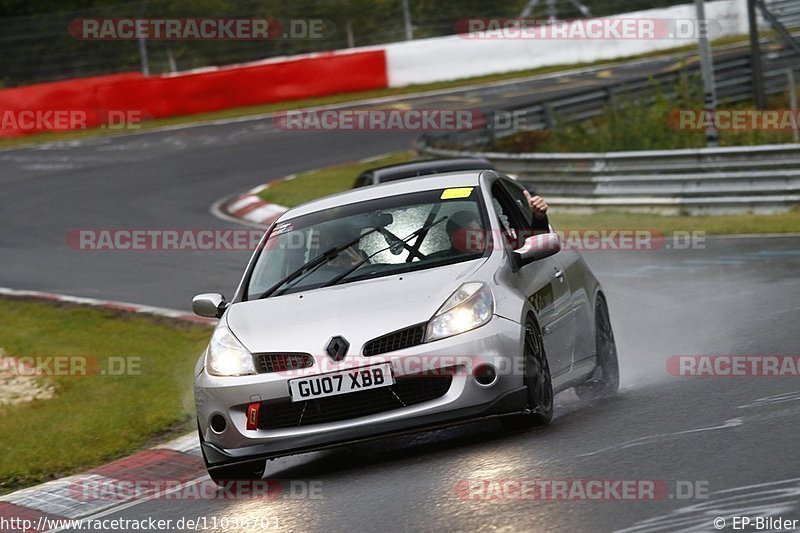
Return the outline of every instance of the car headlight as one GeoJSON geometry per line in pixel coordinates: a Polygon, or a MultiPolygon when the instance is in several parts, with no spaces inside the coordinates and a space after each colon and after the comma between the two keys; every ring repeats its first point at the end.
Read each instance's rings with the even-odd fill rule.
{"type": "Polygon", "coordinates": [[[240,343],[227,327],[219,326],[214,332],[206,351],[206,364],[209,374],[217,376],[237,376],[248,375],[256,373],[252,354],[240,343]]]}
{"type": "Polygon", "coordinates": [[[485,284],[477,282],[470,282],[464,284],[455,291],[434,315],[427,325],[426,334],[426,341],[436,340],[466,332],[476,328],[488,322],[492,317],[494,310],[494,303],[491,291],[485,284]]]}

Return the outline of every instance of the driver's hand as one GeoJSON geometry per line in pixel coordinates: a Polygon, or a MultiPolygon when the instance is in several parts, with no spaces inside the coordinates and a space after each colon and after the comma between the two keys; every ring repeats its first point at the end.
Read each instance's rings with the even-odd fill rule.
{"type": "Polygon", "coordinates": [[[532,197],[528,191],[524,190],[523,192],[528,203],[534,216],[537,220],[541,220],[545,218],[548,209],[548,205],[542,197],[538,196],[534,196],[532,197]]]}

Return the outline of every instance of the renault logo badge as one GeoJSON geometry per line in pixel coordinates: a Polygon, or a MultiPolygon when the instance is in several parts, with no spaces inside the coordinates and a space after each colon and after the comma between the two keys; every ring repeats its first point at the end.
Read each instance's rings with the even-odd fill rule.
{"type": "Polygon", "coordinates": [[[347,340],[340,336],[334,336],[327,345],[326,351],[331,358],[335,361],[341,361],[346,355],[350,345],[347,340]]]}

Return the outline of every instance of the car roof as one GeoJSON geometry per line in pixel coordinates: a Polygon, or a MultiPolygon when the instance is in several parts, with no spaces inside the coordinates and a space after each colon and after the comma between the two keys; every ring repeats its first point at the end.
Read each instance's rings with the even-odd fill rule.
{"type": "Polygon", "coordinates": [[[488,160],[480,158],[456,158],[452,159],[441,159],[417,161],[401,164],[392,165],[370,169],[362,173],[372,175],[374,180],[378,182],[382,182],[391,181],[428,174],[467,170],[494,169],[494,167],[488,160]]]}
{"type": "Polygon", "coordinates": [[[478,186],[480,182],[480,175],[487,170],[466,170],[416,177],[354,189],[311,201],[291,209],[278,219],[279,221],[343,205],[380,198],[430,190],[469,186],[478,186]]]}

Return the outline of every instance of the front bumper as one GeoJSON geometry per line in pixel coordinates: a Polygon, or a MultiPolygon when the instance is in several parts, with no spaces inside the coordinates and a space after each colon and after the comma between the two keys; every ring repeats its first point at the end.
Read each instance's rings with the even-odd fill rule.
{"type": "MultiPolygon", "coordinates": [[[[518,367],[523,335],[521,324],[495,315],[491,321],[476,330],[393,353],[370,357],[353,354],[340,363],[338,369],[353,369],[388,360],[393,361],[396,378],[415,373],[415,362],[422,360],[426,368],[451,368],[457,361],[458,371],[445,394],[435,399],[366,416],[299,427],[246,430],[246,407],[249,402],[267,402],[289,398],[288,381],[297,375],[263,374],[239,377],[214,377],[202,371],[195,381],[195,399],[205,458],[211,466],[220,466],[255,459],[265,459],[309,451],[361,440],[458,423],[482,417],[523,411],[525,404],[525,391],[518,367]],[[478,384],[470,372],[479,363],[489,363],[499,370],[497,378],[490,386],[478,384]],[[216,415],[224,417],[228,424],[223,432],[215,432],[210,428],[210,418],[216,415]]],[[[313,370],[312,374],[325,373],[333,369],[313,370]]]]}

